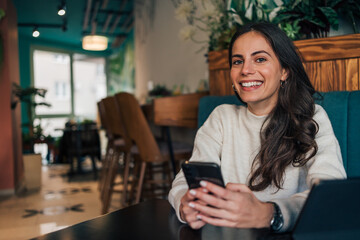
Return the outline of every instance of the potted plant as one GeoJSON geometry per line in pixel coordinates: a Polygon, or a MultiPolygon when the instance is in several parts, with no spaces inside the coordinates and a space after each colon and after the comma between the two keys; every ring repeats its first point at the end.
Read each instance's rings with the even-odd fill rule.
{"type": "Polygon", "coordinates": [[[41,174],[42,158],[41,154],[34,154],[34,143],[37,141],[44,141],[47,139],[44,135],[40,124],[34,127],[34,118],[33,111],[36,106],[42,105],[50,107],[51,105],[45,102],[35,102],[34,97],[36,95],[44,98],[46,94],[47,90],[38,88],[31,87],[27,88],[23,88],[17,84],[13,82],[12,95],[11,108],[15,109],[18,103],[22,102],[26,104],[27,111],[28,121],[25,125],[28,129],[28,133],[23,133],[22,137],[23,139],[23,152],[27,154],[23,154],[24,172],[26,188],[28,190],[38,190],[41,186],[41,174]]]}
{"type": "Polygon", "coordinates": [[[34,97],[36,95],[45,98],[47,90],[45,89],[31,87],[27,88],[23,88],[17,84],[13,83],[11,108],[13,109],[17,107],[18,102],[26,103],[28,121],[25,125],[27,128],[27,133],[23,133],[23,149],[27,150],[26,152],[34,153],[34,144],[36,140],[44,141],[46,137],[44,135],[40,124],[34,128],[34,117],[33,112],[35,107],[41,105],[50,107],[52,105],[43,101],[39,102],[35,102],[34,97]]]}
{"type": "Polygon", "coordinates": [[[354,33],[359,33],[358,23],[360,19],[360,1],[354,0],[283,0],[281,5],[273,0],[217,0],[207,1],[181,0],[174,0],[175,12],[176,18],[187,25],[179,32],[184,40],[191,40],[197,43],[208,45],[208,51],[215,51],[227,49],[233,32],[239,27],[247,23],[263,21],[272,22],[279,25],[287,34],[292,40],[327,37],[331,28],[337,30],[339,26],[339,17],[343,18],[352,26],[354,33]],[[198,39],[196,34],[198,30],[207,33],[208,39],[198,39]]]}
{"type": "Polygon", "coordinates": [[[354,33],[359,33],[357,22],[360,18],[360,2],[353,0],[305,0],[301,1],[293,0],[284,0],[279,12],[277,13],[277,17],[275,23],[278,23],[287,34],[294,40],[316,38],[328,37],[331,28],[338,31],[339,23],[339,16],[343,16],[353,28],[354,33]]]}

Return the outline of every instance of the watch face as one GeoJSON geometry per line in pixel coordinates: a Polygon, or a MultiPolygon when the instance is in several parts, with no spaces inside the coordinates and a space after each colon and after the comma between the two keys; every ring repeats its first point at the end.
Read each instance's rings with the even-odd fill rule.
{"type": "Polygon", "coordinates": [[[277,215],[276,217],[275,215],[273,223],[271,225],[271,229],[274,231],[278,231],[282,228],[283,224],[283,221],[281,217],[280,219],[277,215]]]}
{"type": "Polygon", "coordinates": [[[273,203],[274,209],[274,216],[272,220],[271,221],[271,229],[274,231],[278,231],[282,228],[283,224],[283,217],[280,209],[276,203],[273,203]]]}

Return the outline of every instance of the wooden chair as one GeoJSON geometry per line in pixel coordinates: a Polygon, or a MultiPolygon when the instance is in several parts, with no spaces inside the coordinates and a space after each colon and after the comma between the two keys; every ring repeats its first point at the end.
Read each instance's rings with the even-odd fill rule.
{"type": "Polygon", "coordinates": [[[98,189],[101,193],[103,191],[103,187],[105,179],[106,171],[106,162],[109,156],[109,148],[112,143],[111,144],[111,140],[109,136],[109,131],[108,131],[106,115],[105,110],[104,101],[102,100],[98,102],[97,101],[98,112],[100,119],[100,121],[101,129],[105,130],[105,135],[107,138],[108,139],[106,149],[105,157],[101,159],[102,166],[99,180],[98,189]]]}
{"type": "MultiPolygon", "coordinates": [[[[134,203],[139,203],[141,198],[145,200],[145,196],[141,194],[147,190],[150,190],[150,198],[159,196],[166,197],[171,184],[172,179],[169,166],[170,158],[168,146],[166,142],[157,143],[142,110],[134,96],[128,93],[119,93],[115,95],[117,105],[119,110],[128,136],[134,145],[131,150],[132,155],[135,161],[134,176],[133,186],[132,188],[131,196],[136,192],[134,203]]],[[[173,142],[173,151],[175,160],[179,161],[181,160],[190,158],[192,151],[192,146],[184,144],[173,142]]]]}
{"type": "Polygon", "coordinates": [[[75,124],[67,123],[65,127],[62,139],[62,147],[63,155],[68,158],[70,164],[69,181],[71,181],[71,178],[77,173],[83,173],[81,162],[84,157],[90,157],[92,162],[92,166],[94,175],[94,179],[97,179],[97,174],[96,159],[101,160],[101,156],[100,139],[99,135],[98,130],[95,123],[87,124],[75,124]],[[74,170],[74,161],[75,157],[77,160],[77,171],[74,170]]]}
{"type": "MultiPolygon", "coordinates": [[[[119,166],[123,166],[123,170],[128,168],[128,164],[127,166],[126,163],[130,157],[131,142],[125,133],[123,125],[116,104],[114,97],[107,97],[101,101],[100,106],[105,122],[108,140],[107,151],[105,158],[103,162],[103,167],[101,180],[99,183],[100,193],[102,204],[102,212],[103,214],[107,213],[109,208],[113,192],[122,192],[123,190],[115,191],[113,186],[117,185],[122,184],[121,182],[117,183],[115,181],[117,175],[120,171],[119,166]]],[[[125,202],[124,197],[123,195],[121,202],[124,206],[125,202]]],[[[119,176],[123,177],[124,173],[119,176]]],[[[124,183],[124,177],[123,180],[124,183]]]]}

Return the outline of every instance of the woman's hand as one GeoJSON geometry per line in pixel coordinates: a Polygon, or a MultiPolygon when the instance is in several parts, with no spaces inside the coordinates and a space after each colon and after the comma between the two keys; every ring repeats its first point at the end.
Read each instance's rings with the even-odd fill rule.
{"type": "MultiPolygon", "coordinates": [[[[206,193],[206,191],[197,189],[188,191],[187,195],[192,195],[192,199],[198,198],[197,199],[201,200],[202,204],[200,204],[195,201],[191,201],[191,196],[185,199],[190,202],[186,205],[192,209],[191,214],[191,219],[201,220],[201,224],[207,223],[218,226],[245,228],[258,228],[269,227],[273,214],[273,207],[271,203],[265,203],[258,200],[252,192],[246,185],[242,184],[228,183],[225,189],[209,182],[203,181],[201,183],[202,187],[213,194],[206,193]]],[[[187,208],[186,211],[191,212],[187,208]]]]}
{"type": "MultiPolygon", "coordinates": [[[[179,210],[181,219],[186,222],[187,222],[189,226],[193,229],[198,229],[205,225],[205,222],[204,222],[197,218],[198,213],[200,212],[194,209],[194,208],[190,206],[191,204],[189,203],[196,203],[196,205],[200,205],[204,204],[200,201],[195,199],[194,195],[190,194],[190,191],[194,191],[194,190],[190,190],[182,197],[180,206],[179,210]]],[[[199,188],[195,190],[198,191],[203,191],[199,188]]]]}

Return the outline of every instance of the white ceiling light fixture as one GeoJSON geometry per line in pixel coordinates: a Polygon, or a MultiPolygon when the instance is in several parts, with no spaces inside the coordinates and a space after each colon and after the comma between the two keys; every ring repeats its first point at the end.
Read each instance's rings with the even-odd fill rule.
{"type": "Polygon", "coordinates": [[[33,30],[32,35],[35,39],[36,38],[40,36],[40,32],[38,30],[36,26],[33,30]]]}
{"type": "Polygon", "coordinates": [[[59,6],[57,14],[60,16],[64,16],[66,13],[66,6],[65,1],[62,1],[60,6],[59,6]]]}
{"type": "Polygon", "coordinates": [[[84,50],[95,51],[103,51],[107,49],[108,45],[108,38],[104,36],[96,35],[86,35],[88,36],[84,36],[82,40],[82,47],[84,50]]]}

